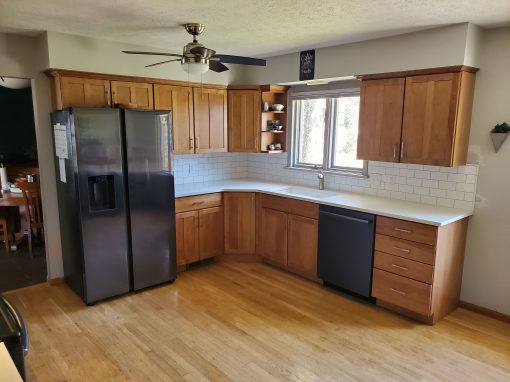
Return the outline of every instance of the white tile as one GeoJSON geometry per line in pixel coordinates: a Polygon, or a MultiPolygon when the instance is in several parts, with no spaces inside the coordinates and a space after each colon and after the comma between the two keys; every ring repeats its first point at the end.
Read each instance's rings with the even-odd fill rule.
{"type": "Polygon", "coordinates": [[[434,188],[438,188],[438,181],[436,180],[432,180],[426,179],[424,180],[423,181],[422,186],[425,187],[434,188]]]}
{"type": "Polygon", "coordinates": [[[447,191],[446,190],[438,189],[431,188],[430,191],[430,195],[435,197],[446,198],[447,191]]]}
{"type": "Polygon", "coordinates": [[[414,189],[413,190],[413,186],[407,185],[399,185],[399,190],[400,192],[409,193],[413,193],[414,189]]]}
{"type": "Polygon", "coordinates": [[[406,193],[406,197],[404,198],[408,201],[415,202],[420,202],[420,196],[415,194],[406,193]]]}
{"type": "Polygon", "coordinates": [[[469,192],[467,192],[466,191],[464,200],[470,202],[474,202],[475,200],[475,193],[469,192]]]}
{"type": "Polygon", "coordinates": [[[432,172],[431,175],[431,179],[435,180],[446,181],[447,181],[448,177],[448,174],[439,172],[432,172]]]}
{"type": "Polygon", "coordinates": [[[447,198],[451,199],[460,200],[464,200],[465,194],[464,192],[449,190],[447,190],[447,198]]]}
{"type": "Polygon", "coordinates": [[[449,207],[453,207],[454,205],[454,200],[450,199],[438,198],[437,200],[437,204],[438,206],[449,207]]]}
{"type": "Polygon", "coordinates": [[[413,177],[414,175],[414,170],[404,169],[400,169],[399,174],[400,176],[405,177],[413,177]]]}
{"type": "Polygon", "coordinates": [[[472,184],[476,183],[476,179],[477,179],[475,175],[466,175],[466,183],[472,184]]]}
{"type": "Polygon", "coordinates": [[[414,187],[414,193],[420,195],[429,195],[430,193],[430,189],[425,187],[414,187]]]}
{"type": "Polygon", "coordinates": [[[432,196],[429,196],[423,195],[420,197],[421,203],[422,203],[430,205],[437,205],[437,198],[432,196]]]}
{"type": "Polygon", "coordinates": [[[438,183],[439,189],[448,190],[455,190],[456,188],[456,184],[455,182],[451,182],[439,181],[438,183]]]}
{"type": "Polygon", "coordinates": [[[417,186],[421,186],[423,181],[421,180],[423,179],[413,178],[407,178],[407,184],[410,185],[417,186]]]}
{"type": "Polygon", "coordinates": [[[416,171],[415,172],[415,176],[416,178],[425,179],[430,179],[431,174],[430,171],[424,171],[418,170],[416,171]]]}
{"type": "Polygon", "coordinates": [[[447,173],[458,173],[458,168],[456,167],[440,167],[439,170],[440,172],[447,173]]]}
{"type": "Polygon", "coordinates": [[[466,181],[466,175],[462,174],[448,174],[448,181],[453,182],[460,182],[465,183],[466,181]]]}
{"type": "Polygon", "coordinates": [[[461,191],[474,193],[475,191],[475,186],[474,184],[462,183],[457,183],[456,188],[457,191],[461,191]]]}
{"type": "Polygon", "coordinates": [[[394,199],[405,200],[405,198],[406,194],[402,192],[392,191],[390,195],[392,196],[390,197],[394,199]]]}
{"type": "Polygon", "coordinates": [[[458,208],[462,209],[471,210],[474,208],[474,203],[472,202],[463,201],[459,200],[455,200],[454,207],[454,208],[458,208]]]}

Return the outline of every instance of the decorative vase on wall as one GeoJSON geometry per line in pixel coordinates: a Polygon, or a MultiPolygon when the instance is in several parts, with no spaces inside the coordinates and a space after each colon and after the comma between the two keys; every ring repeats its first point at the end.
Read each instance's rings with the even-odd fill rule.
{"type": "Polygon", "coordinates": [[[491,132],[491,137],[496,153],[500,149],[504,142],[507,138],[510,133],[497,133],[491,132]]]}

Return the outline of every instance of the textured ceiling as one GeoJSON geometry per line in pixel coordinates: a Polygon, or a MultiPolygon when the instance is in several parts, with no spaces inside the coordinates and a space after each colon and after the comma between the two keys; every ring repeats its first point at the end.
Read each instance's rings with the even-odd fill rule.
{"type": "Polygon", "coordinates": [[[191,39],[179,25],[186,22],[201,22],[207,26],[199,41],[221,53],[266,56],[386,36],[453,23],[470,22],[486,27],[510,25],[510,0],[281,0],[277,1],[233,0],[6,0],[0,0],[0,32],[35,33],[46,30],[94,37],[178,51],[191,39]]]}

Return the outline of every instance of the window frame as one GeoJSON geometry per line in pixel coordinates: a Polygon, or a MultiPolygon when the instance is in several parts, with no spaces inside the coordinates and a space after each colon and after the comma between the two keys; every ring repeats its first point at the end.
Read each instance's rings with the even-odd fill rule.
{"type": "Polygon", "coordinates": [[[290,144],[290,151],[288,157],[288,164],[287,168],[291,169],[309,171],[315,171],[318,169],[322,169],[324,173],[329,173],[341,175],[368,178],[368,161],[363,160],[363,166],[359,168],[340,166],[334,166],[333,162],[335,135],[336,118],[337,114],[336,109],[336,105],[333,101],[333,98],[349,97],[355,95],[360,96],[360,88],[345,88],[343,89],[334,89],[289,93],[288,106],[288,120],[290,144]],[[295,110],[293,101],[298,100],[313,99],[326,98],[326,123],[324,137],[324,146],[322,166],[298,162],[299,152],[299,127],[294,126],[294,121],[299,111],[295,110]]]}

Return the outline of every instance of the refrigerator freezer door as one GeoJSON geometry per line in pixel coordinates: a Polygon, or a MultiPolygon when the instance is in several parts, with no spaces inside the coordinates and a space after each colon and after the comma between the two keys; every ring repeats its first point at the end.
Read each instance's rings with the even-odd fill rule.
{"type": "Polygon", "coordinates": [[[172,172],[171,143],[171,116],[168,112],[158,111],[125,110],[126,157],[128,176],[128,191],[130,218],[133,273],[133,286],[135,290],[174,280],[176,276],[175,235],[175,216],[174,181],[172,172]]]}
{"type": "Polygon", "coordinates": [[[130,287],[128,232],[125,196],[125,183],[123,175],[123,163],[121,117],[120,110],[110,109],[73,109],[74,130],[76,151],[76,161],[83,246],[83,256],[85,287],[85,302],[89,303],[128,292],[130,287]]]}

